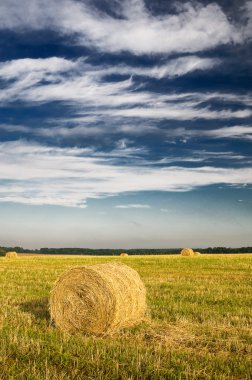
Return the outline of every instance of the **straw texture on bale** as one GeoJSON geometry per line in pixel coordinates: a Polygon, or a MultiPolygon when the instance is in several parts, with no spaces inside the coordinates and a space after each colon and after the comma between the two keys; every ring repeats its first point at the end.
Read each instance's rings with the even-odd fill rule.
{"type": "Polygon", "coordinates": [[[17,253],[15,252],[6,252],[5,257],[12,258],[16,258],[17,257],[17,253]]]}
{"type": "Polygon", "coordinates": [[[200,256],[202,254],[199,252],[194,252],[194,256],[200,256]]]}
{"type": "Polygon", "coordinates": [[[63,331],[72,334],[77,333],[98,335],[115,332],[121,328],[132,326],[144,319],[146,311],[146,292],[145,287],[137,272],[128,266],[118,263],[108,263],[89,266],[82,266],[73,268],[61,275],[56,282],[52,290],[50,300],[50,310],[51,318],[57,327],[63,331]]]}
{"type": "Polygon", "coordinates": [[[194,255],[194,251],[190,248],[183,248],[181,251],[181,255],[184,256],[192,256],[194,255]]]}
{"type": "Polygon", "coordinates": [[[123,257],[129,256],[128,253],[121,253],[120,256],[123,257]]]}

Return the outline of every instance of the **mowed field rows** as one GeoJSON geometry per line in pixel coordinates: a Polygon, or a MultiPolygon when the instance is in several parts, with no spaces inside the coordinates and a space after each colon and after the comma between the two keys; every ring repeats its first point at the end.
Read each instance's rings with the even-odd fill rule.
{"type": "Polygon", "coordinates": [[[173,256],[99,257],[36,257],[0,258],[0,380],[46,379],[50,380],[73,379],[117,380],[188,379],[252,379],[252,255],[203,255],[199,257],[173,256]],[[101,337],[75,335],[69,336],[62,333],[51,324],[48,308],[48,299],[54,282],[61,273],[74,266],[110,262],[124,262],[138,271],[146,286],[147,290],[149,320],[133,328],[125,329],[114,335],[101,337]]]}

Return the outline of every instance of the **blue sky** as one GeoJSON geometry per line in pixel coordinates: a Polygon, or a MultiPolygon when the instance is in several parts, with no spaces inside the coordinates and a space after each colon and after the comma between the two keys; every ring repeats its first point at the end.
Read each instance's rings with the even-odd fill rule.
{"type": "Polygon", "coordinates": [[[235,1],[93,0],[0,0],[0,214],[0,245],[18,245],[37,248],[44,246],[117,247],[169,247],[222,245],[229,246],[251,245],[252,213],[252,92],[252,1],[235,1]]]}

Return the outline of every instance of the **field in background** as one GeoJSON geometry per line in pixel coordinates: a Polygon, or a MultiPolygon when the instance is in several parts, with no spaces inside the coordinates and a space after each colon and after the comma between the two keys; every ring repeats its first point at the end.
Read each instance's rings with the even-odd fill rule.
{"type": "Polygon", "coordinates": [[[0,380],[60,380],[87,379],[102,380],[211,379],[252,379],[252,254],[250,255],[205,255],[198,257],[164,256],[106,257],[65,256],[57,257],[19,257],[15,259],[0,258],[0,380]],[[51,325],[48,310],[48,299],[52,286],[58,275],[72,266],[105,262],[118,261],[128,264],[139,272],[147,288],[149,311],[151,315],[151,321],[123,331],[111,337],[96,337],[66,336],[51,325]]]}

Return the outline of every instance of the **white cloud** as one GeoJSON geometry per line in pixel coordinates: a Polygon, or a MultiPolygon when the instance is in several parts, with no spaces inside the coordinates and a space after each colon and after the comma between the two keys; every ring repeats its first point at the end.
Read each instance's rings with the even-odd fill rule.
{"type": "MultiPolygon", "coordinates": [[[[0,76],[6,80],[16,78],[20,79],[20,76],[28,75],[32,75],[36,76],[34,79],[38,80],[42,77],[44,80],[46,75],[58,73],[68,71],[78,67],[81,61],[82,60],[78,60],[74,61],[56,57],[50,57],[52,58],[36,59],[29,59],[31,58],[19,59],[10,61],[0,62],[0,76]]],[[[51,80],[56,78],[49,77],[50,81],[51,80]]]]}
{"type": "MultiPolygon", "coordinates": [[[[215,129],[193,129],[182,127],[171,129],[165,131],[165,135],[169,138],[168,142],[170,142],[170,139],[181,139],[181,137],[185,138],[186,140],[192,138],[203,138],[208,137],[206,138],[221,139],[223,138],[228,139],[235,139],[252,140],[252,127],[245,125],[238,125],[236,126],[228,126],[230,127],[225,126],[215,129]]],[[[230,152],[225,152],[222,154],[226,154],[230,152]]],[[[221,153],[217,153],[217,155],[219,154],[221,153]]]]}
{"type": "Polygon", "coordinates": [[[233,126],[229,127],[224,127],[208,131],[205,132],[206,135],[216,138],[226,138],[241,139],[252,140],[252,126],[233,126]]]}
{"type": "Polygon", "coordinates": [[[249,109],[244,109],[236,111],[227,108],[220,110],[212,110],[209,106],[199,107],[201,102],[199,98],[196,104],[196,96],[195,99],[195,103],[190,102],[168,103],[160,101],[150,107],[141,107],[123,108],[119,109],[104,111],[104,115],[105,114],[112,116],[121,117],[151,119],[185,120],[204,119],[212,120],[217,119],[247,118],[252,115],[252,111],[249,109]]]}
{"type": "MultiPolygon", "coordinates": [[[[103,79],[105,75],[114,68],[102,67],[94,68],[83,60],[71,61],[58,58],[49,58],[44,60],[26,59],[0,63],[0,76],[3,82],[3,90],[0,95],[0,100],[2,104],[15,101],[21,101],[33,104],[37,102],[44,103],[55,101],[65,102],[75,107],[81,115],[81,110],[89,114],[89,118],[100,118],[108,117],[129,118],[185,120],[192,119],[214,119],[247,118],[252,114],[250,107],[251,103],[251,95],[242,95],[238,97],[233,94],[209,93],[176,93],[164,95],[137,88],[132,78],[115,82],[103,79]],[[233,102],[240,105],[241,109],[233,110],[225,106],[225,102],[233,102]],[[212,100],[219,101],[223,107],[217,110],[210,108],[212,100]]],[[[181,60],[177,59],[179,63],[177,73],[190,70],[191,64],[197,58],[189,58],[183,58],[184,62],[181,67],[181,60]],[[189,59],[193,61],[187,65],[189,59]]],[[[149,75],[153,75],[153,69],[156,76],[168,75],[169,69],[165,68],[167,70],[164,74],[164,67],[148,69],[149,75]]],[[[82,130],[77,129],[71,132],[93,134],[90,130],[82,126],[82,130]]],[[[115,68],[115,72],[123,72],[126,66],[115,68]]],[[[54,130],[60,134],[69,133],[62,129],[54,130]]],[[[130,71],[139,69],[126,67],[130,71]]],[[[50,131],[44,130],[44,134],[50,134],[50,131]]],[[[174,59],[170,64],[176,66],[174,59]]]]}
{"type": "Polygon", "coordinates": [[[19,133],[28,136],[39,136],[47,138],[68,139],[72,138],[75,139],[79,137],[95,137],[99,138],[103,135],[115,135],[119,138],[122,133],[128,135],[136,136],[162,132],[156,126],[148,125],[148,123],[138,124],[123,124],[123,120],[112,120],[105,126],[96,125],[92,124],[98,119],[91,117],[74,117],[70,119],[53,119],[48,121],[48,127],[38,127],[9,124],[0,124],[0,130],[10,133],[19,133]],[[69,123],[77,125],[73,127],[67,126],[57,126],[60,125],[69,125],[69,123]]]}
{"type": "MultiPolygon", "coordinates": [[[[179,76],[198,70],[204,70],[211,69],[221,62],[216,58],[202,58],[195,55],[188,55],[190,56],[181,57],[174,59],[167,60],[166,64],[152,67],[144,67],[121,65],[114,66],[110,65],[98,66],[91,66],[90,64],[86,63],[84,58],[76,60],[70,60],[57,57],[53,57],[42,59],[34,59],[28,58],[2,62],[0,62],[0,77],[7,79],[20,78],[21,75],[36,74],[39,78],[46,75],[59,73],[74,70],[78,70],[80,75],[81,72],[88,72],[90,76],[98,77],[100,78],[106,75],[116,74],[123,75],[135,75],[146,76],[161,79],[159,78],[179,76]]],[[[48,79],[54,80],[53,76],[48,79]]]]}
{"type": "Polygon", "coordinates": [[[74,137],[93,136],[100,135],[104,134],[108,132],[103,128],[98,126],[94,126],[90,127],[85,125],[78,125],[80,126],[72,127],[62,127],[38,128],[33,131],[31,127],[30,129],[30,133],[33,133],[45,137],[60,137],[65,138],[74,137]]]}
{"type": "Polygon", "coordinates": [[[221,62],[219,59],[213,58],[202,58],[195,56],[189,56],[187,57],[182,57],[175,59],[171,60],[168,64],[162,66],[156,67],[150,71],[149,76],[156,78],[171,77],[176,76],[181,76],[194,71],[199,70],[206,70],[211,69],[217,65],[221,62]]]}
{"type": "MultiPolygon", "coordinates": [[[[199,3],[189,3],[181,4],[176,14],[164,14],[160,16],[154,16],[145,8],[143,0],[122,1],[120,14],[118,18],[113,17],[98,10],[87,1],[66,0],[18,0],[8,0],[8,2],[2,1],[0,5],[0,28],[25,30],[30,29],[52,29],[69,36],[75,36],[79,44],[94,46],[103,51],[114,52],[127,51],[138,54],[185,52],[190,53],[201,51],[225,44],[242,42],[247,35],[243,30],[242,26],[236,27],[228,19],[219,5],[214,2],[205,6],[199,3]]],[[[250,9],[250,1],[247,8],[250,9]]]]}
{"type": "Polygon", "coordinates": [[[5,131],[10,133],[13,132],[30,133],[32,129],[26,126],[21,125],[9,124],[0,124],[0,130],[5,131]]]}
{"type": "Polygon", "coordinates": [[[218,159],[225,160],[230,160],[234,161],[237,160],[239,160],[237,161],[246,159],[246,156],[232,152],[233,151],[224,151],[226,152],[216,150],[215,152],[209,151],[203,149],[201,150],[196,150],[192,153],[196,156],[198,156],[198,159],[202,161],[206,161],[218,159]]]}
{"type": "Polygon", "coordinates": [[[231,168],[222,168],[206,166],[195,168],[187,168],[178,166],[162,167],[138,166],[135,162],[133,166],[124,166],[111,163],[108,156],[97,158],[91,148],[59,148],[46,146],[20,141],[2,143],[0,145],[0,180],[1,184],[0,195],[0,200],[34,204],[46,204],[77,207],[85,207],[86,199],[117,195],[124,192],[155,191],[187,191],[199,186],[218,184],[241,185],[245,183],[252,183],[252,168],[235,169],[231,168]]]}
{"type": "Polygon", "coordinates": [[[121,81],[115,83],[101,81],[101,75],[91,70],[89,65],[85,65],[82,61],[71,61],[55,58],[44,59],[46,60],[24,59],[2,63],[0,67],[0,76],[6,83],[5,87],[0,96],[0,102],[8,102],[18,100],[29,102],[49,102],[54,100],[72,102],[82,103],[86,105],[101,106],[117,106],[125,104],[133,104],[139,101],[143,104],[149,100],[149,95],[144,93],[138,94],[130,91],[132,84],[131,79],[121,81]],[[71,75],[64,75],[66,71],[71,75]],[[9,83],[9,78],[14,79],[9,83]]]}
{"type": "MultiPolygon", "coordinates": [[[[224,101],[232,103],[237,103],[237,94],[216,92],[210,92],[202,94],[202,101],[209,101],[213,100],[224,101]]],[[[239,100],[245,105],[252,106],[252,97],[251,92],[247,92],[245,95],[241,93],[240,95],[239,93],[239,100]]]]}
{"type": "Polygon", "coordinates": [[[203,58],[193,55],[172,59],[168,60],[165,64],[152,67],[143,67],[122,65],[115,65],[93,66],[85,62],[84,58],[76,60],[70,60],[62,58],[54,57],[42,59],[32,59],[28,58],[2,62],[0,62],[0,77],[5,80],[14,79],[23,79],[24,76],[28,76],[32,84],[37,82],[42,79],[47,79],[48,81],[55,82],[60,79],[63,79],[56,74],[67,72],[72,72],[72,76],[79,76],[77,77],[88,76],[96,80],[112,74],[126,75],[133,76],[131,75],[145,76],[159,79],[168,77],[182,76],[197,70],[204,70],[211,69],[222,61],[216,58],[203,58]]]}
{"type": "Polygon", "coordinates": [[[124,205],[116,205],[115,208],[124,209],[150,209],[151,207],[150,205],[144,204],[128,204],[124,205]]]}
{"type": "Polygon", "coordinates": [[[157,65],[153,67],[142,67],[121,65],[113,66],[106,66],[103,68],[98,68],[94,69],[94,74],[102,76],[114,74],[125,75],[131,75],[145,76],[158,79],[165,78],[172,78],[178,76],[182,76],[195,71],[200,70],[209,70],[213,68],[222,62],[216,58],[203,58],[193,55],[188,55],[190,56],[181,57],[174,59],[167,60],[165,64],[161,65],[157,65]]]}

